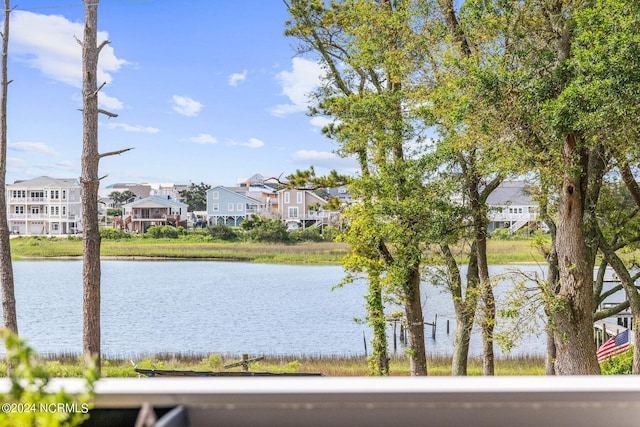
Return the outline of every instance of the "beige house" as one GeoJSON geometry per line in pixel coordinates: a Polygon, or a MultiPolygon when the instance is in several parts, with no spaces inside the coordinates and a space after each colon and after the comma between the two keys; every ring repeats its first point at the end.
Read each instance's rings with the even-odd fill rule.
{"type": "Polygon", "coordinates": [[[29,235],[57,235],[77,233],[81,231],[81,208],[80,185],[77,179],[59,179],[43,176],[34,179],[19,181],[6,186],[6,201],[8,225],[9,230],[12,234],[29,235]]]}
{"type": "Polygon", "coordinates": [[[311,191],[298,189],[283,189],[278,192],[278,213],[290,230],[330,224],[338,214],[335,212],[326,211],[322,208],[328,202],[311,191]]]}

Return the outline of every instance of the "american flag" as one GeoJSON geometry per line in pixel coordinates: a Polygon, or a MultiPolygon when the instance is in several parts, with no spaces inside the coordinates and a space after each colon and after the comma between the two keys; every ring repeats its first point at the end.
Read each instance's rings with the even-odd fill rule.
{"type": "Polygon", "coordinates": [[[620,354],[625,352],[629,350],[629,331],[628,329],[623,332],[611,338],[604,343],[598,350],[596,354],[597,356],[598,363],[601,363],[605,360],[614,355],[620,354]]]}

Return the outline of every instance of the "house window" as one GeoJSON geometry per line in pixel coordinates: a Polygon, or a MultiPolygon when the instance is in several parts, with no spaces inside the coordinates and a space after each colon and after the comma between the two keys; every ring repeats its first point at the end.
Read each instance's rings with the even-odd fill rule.
{"type": "Polygon", "coordinates": [[[291,218],[298,218],[298,207],[289,207],[288,210],[288,217],[291,218]]]}
{"type": "Polygon", "coordinates": [[[219,191],[213,191],[212,194],[212,199],[214,200],[218,200],[219,198],[219,191]]]}
{"type": "Polygon", "coordinates": [[[39,207],[32,207],[31,210],[31,214],[39,214],[40,212],[39,207]]]}
{"type": "Polygon", "coordinates": [[[237,211],[242,212],[243,210],[243,204],[241,203],[237,203],[236,208],[237,211]]]}
{"type": "Polygon", "coordinates": [[[62,199],[65,200],[66,200],[66,190],[62,190],[62,199]]]}
{"type": "Polygon", "coordinates": [[[57,206],[52,206],[51,209],[51,215],[57,216],[58,214],[59,216],[59,207],[57,206]]]}
{"type": "Polygon", "coordinates": [[[57,223],[53,223],[52,226],[52,231],[58,231],[59,229],[59,224],[57,223]]]}
{"type": "Polygon", "coordinates": [[[24,214],[24,206],[15,206],[15,213],[18,214],[24,214]]]}
{"type": "Polygon", "coordinates": [[[13,190],[12,193],[12,197],[15,198],[25,198],[26,196],[26,191],[24,190],[13,190]]]}
{"type": "Polygon", "coordinates": [[[229,212],[233,212],[234,210],[234,204],[232,203],[228,203],[228,210],[229,212]]]}
{"type": "Polygon", "coordinates": [[[212,206],[212,211],[214,212],[218,212],[219,210],[219,205],[218,203],[214,203],[212,206]]]}
{"type": "Polygon", "coordinates": [[[44,198],[44,191],[31,191],[30,193],[30,197],[33,198],[44,198]]]}
{"type": "Polygon", "coordinates": [[[50,197],[52,200],[57,199],[59,199],[59,190],[51,190],[50,193],[50,197]]]}
{"type": "Polygon", "coordinates": [[[284,203],[286,204],[290,203],[290,194],[289,192],[285,192],[284,195],[284,203]]]}
{"type": "Polygon", "coordinates": [[[302,204],[303,202],[303,193],[301,192],[297,192],[296,197],[297,195],[297,202],[298,204],[302,204]]]}
{"type": "Polygon", "coordinates": [[[62,209],[62,215],[65,216],[66,214],[66,206],[63,206],[62,209]]]}

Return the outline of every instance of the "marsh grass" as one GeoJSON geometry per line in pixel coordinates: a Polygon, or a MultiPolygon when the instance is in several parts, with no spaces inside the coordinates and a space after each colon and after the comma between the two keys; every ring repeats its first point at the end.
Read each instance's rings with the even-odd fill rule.
{"type": "MultiPolygon", "coordinates": [[[[185,353],[164,353],[153,355],[141,355],[131,358],[115,355],[103,357],[102,376],[107,377],[137,377],[132,361],[138,368],[153,369],[212,371],[239,371],[241,368],[225,369],[223,365],[238,361],[240,355],[185,353]]],[[[250,365],[250,371],[259,372],[290,373],[320,373],[326,376],[368,376],[367,360],[364,356],[314,355],[264,355],[264,359],[250,365]]],[[[533,355],[498,358],[496,362],[496,375],[504,376],[515,375],[544,375],[544,358],[533,355]]],[[[38,360],[54,377],[81,377],[83,370],[81,356],[73,353],[41,355],[38,360]]],[[[428,359],[429,376],[451,376],[451,356],[431,355],[428,359]]],[[[409,363],[406,357],[396,355],[390,358],[391,376],[406,376],[410,374],[409,363]]],[[[482,375],[482,361],[478,358],[471,358],[468,371],[471,376],[482,375]]],[[[0,375],[6,374],[6,367],[0,361],[0,375]]]]}

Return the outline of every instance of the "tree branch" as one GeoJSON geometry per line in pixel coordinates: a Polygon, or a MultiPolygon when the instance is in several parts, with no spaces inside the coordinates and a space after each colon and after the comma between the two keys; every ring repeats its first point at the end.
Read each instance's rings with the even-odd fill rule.
{"type": "Polygon", "coordinates": [[[122,154],[123,153],[131,150],[135,148],[131,147],[129,148],[123,149],[109,152],[103,153],[98,155],[98,156],[100,159],[104,157],[122,154]]]}

